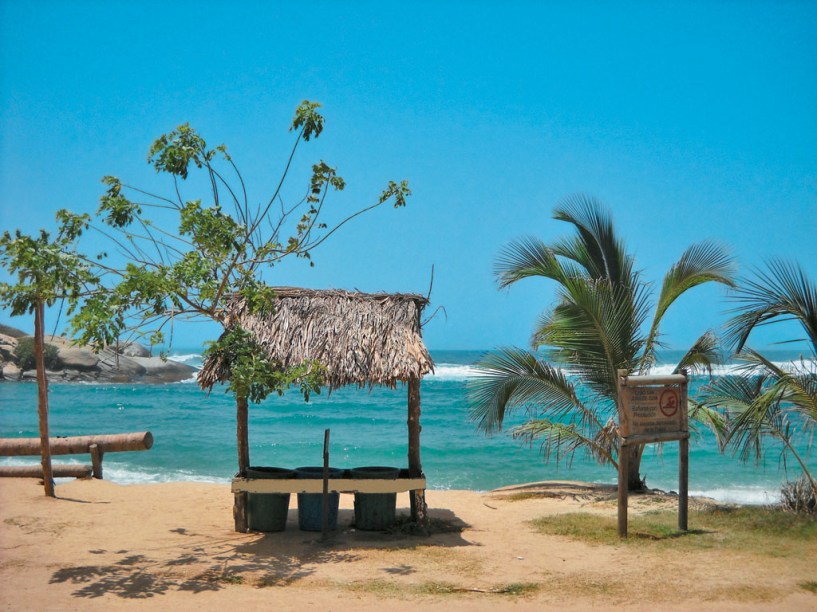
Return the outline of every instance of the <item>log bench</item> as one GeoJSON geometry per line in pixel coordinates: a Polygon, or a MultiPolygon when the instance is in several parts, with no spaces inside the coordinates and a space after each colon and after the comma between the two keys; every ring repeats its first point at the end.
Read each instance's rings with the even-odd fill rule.
{"type": "MultiPolygon", "coordinates": [[[[149,432],[136,432],[132,433],[49,438],[49,444],[52,455],[90,454],[92,464],[90,466],[57,464],[52,466],[53,477],[74,477],[81,478],[91,476],[98,479],[103,478],[102,463],[104,454],[108,452],[123,452],[149,450],[153,444],[153,435],[149,432]]],[[[0,438],[0,456],[35,456],[41,454],[40,438],[0,438]]],[[[43,477],[41,464],[28,466],[0,466],[0,477],[43,477]]]]}

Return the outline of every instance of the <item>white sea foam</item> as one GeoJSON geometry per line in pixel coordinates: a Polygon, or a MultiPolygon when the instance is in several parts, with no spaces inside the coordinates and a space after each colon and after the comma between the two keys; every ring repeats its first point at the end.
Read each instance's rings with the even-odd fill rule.
{"type": "MultiPolygon", "coordinates": [[[[228,483],[231,479],[198,474],[188,470],[153,470],[146,468],[125,467],[111,462],[103,462],[103,479],[120,484],[141,484],[175,482],[228,483]]],[[[0,466],[20,466],[39,465],[41,460],[39,456],[29,457],[0,457],[0,466]]],[[[89,462],[76,458],[70,457],[59,457],[58,463],[64,465],[84,465],[89,462]]],[[[57,483],[70,481],[74,478],[56,478],[57,483]]]]}
{"type": "MultiPolygon", "coordinates": [[[[427,379],[435,380],[456,381],[464,381],[480,375],[480,370],[474,365],[440,363],[435,365],[435,372],[426,376],[427,379]]],[[[723,376],[742,372],[741,367],[737,364],[728,364],[714,367],[712,372],[714,376],[723,376]]],[[[667,375],[672,374],[677,365],[673,364],[671,365],[659,365],[654,367],[650,370],[650,374],[657,375],[667,375]]],[[[565,374],[569,376],[574,376],[567,367],[559,369],[565,374]]],[[[785,368],[792,368],[791,362],[777,364],[785,368]]]]}
{"type": "Polygon", "coordinates": [[[200,368],[202,367],[203,357],[200,353],[189,353],[187,354],[171,354],[167,356],[168,359],[177,362],[184,363],[193,367],[200,368]]]}
{"type": "Polygon", "coordinates": [[[779,490],[772,490],[761,487],[736,487],[734,488],[720,488],[705,490],[690,490],[690,496],[705,497],[711,498],[724,503],[731,503],[749,505],[759,505],[774,504],[780,502],[780,494],[779,490]]]}
{"type": "MultiPolygon", "coordinates": [[[[433,380],[458,381],[464,381],[479,375],[479,369],[473,364],[443,363],[435,364],[435,372],[426,376],[433,380]]],[[[199,353],[169,354],[168,359],[190,365],[198,369],[202,368],[203,356],[199,353]]],[[[713,367],[712,372],[713,376],[723,376],[745,373],[745,365],[733,362],[713,367]]],[[[803,363],[799,360],[773,362],[775,366],[787,371],[803,370],[803,363]]],[[[650,369],[650,374],[657,375],[667,375],[672,374],[676,367],[675,363],[670,364],[659,364],[650,369]]],[[[804,366],[812,371],[817,370],[817,362],[806,360],[804,366]]],[[[190,383],[197,381],[195,375],[191,379],[181,382],[190,383]]],[[[570,375],[569,369],[562,369],[566,374],[570,375]]]]}
{"type": "Polygon", "coordinates": [[[464,381],[481,375],[479,368],[474,365],[439,363],[435,365],[435,370],[434,374],[428,374],[425,378],[434,380],[455,381],[464,381]]]}
{"type": "Polygon", "coordinates": [[[225,484],[230,482],[229,478],[222,478],[197,474],[187,470],[153,470],[128,468],[112,465],[103,467],[103,475],[105,479],[121,484],[143,484],[177,482],[191,482],[225,484]]]}
{"type": "MultiPolygon", "coordinates": [[[[737,363],[733,362],[712,367],[712,376],[726,376],[739,374],[743,374],[747,372],[745,364],[737,363]]],[[[801,371],[803,367],[803,363],[798,360],[794,361],[772,362],[776,367],[789,372],[801,371]]],[[[673,363],[672,365],[656,365],[649,373],[656,375],[665,375],[672,374],[676,367],[673,363]]],[[[813,370],[817,367],[814,362],[806,361],[804,366],[813,370]]]]}
{"type": "MultiPolygon", "coordinates": [[[[473,365],[442,364],[435,365],[435,376],[441,380],[464,380],[480,375],[479,369],[473,365]]],[[[712,375],[716,377],[746,373],[745,365],[737,363],[729,363],[712,367],[712,375]]],[[[802,371],[804,365],[799,360],[793,361],[773,362],[775,366],[785,371],[802,371]]],[[[678,365],[674,364],[661,364],[653,367],[649,373],[653,375],[669,375],[673,373],[678,365]]],[[[817,370],[817,363],[806,361],[804,366],[811,371],[817,370]]],[[[569,368],[558,368],[569,377],[573,375],[569,368]]]]}
{"type": "Polygon", "coordinates": [[[437,380],[454,381],[465,380],[472,378],[478,374],[478,370],[472,365],[452,364],[442,363],[435,364],[434,373],[425,377],[432,380],[437,380]]]}
{"type": "Polygon", "coordinates": [[[202,355],[198,353],[191,353],[189,354],[174,354],[168,355],[168,358],[178,362],[198,361],[202,361],[202,355]]]}

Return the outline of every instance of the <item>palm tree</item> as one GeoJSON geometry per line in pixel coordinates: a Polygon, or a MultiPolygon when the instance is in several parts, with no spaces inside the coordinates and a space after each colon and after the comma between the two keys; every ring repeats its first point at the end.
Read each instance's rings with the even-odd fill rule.
{"type": "Polygon", "coordinates": [[[734,316],[727,324],[727,339],[735,344],[735,356],[743,366],[736,375],[721,378],[709,386],[705,393],[705,402],[715,409],[726,409],[730,417],[725,446],[734,450],[744,462],[753,457],[758,461],[762,458],[764,438],[774,438],[782,444],[782,459],[789,453],[796,460],[817,498],[817,482],[792,441],[799,431],[811,432],[817,423],[817,284],[811,282],[800,266],[780,261],[771,261],[765,270],[760,270],[742,284],[733,298],[738,304],[734,316]],[[805,341],[811,355],[789,365],[782,366],[755,350],[745,347],[750,334],[757,327],[786,320],[798,322],[806,337],[786,342],[805,341]]]}
{"type": "MultiPolygon", "coordinates": [[[[576,233],[550,246],[535,238],[517,239],[503,250],[494,268],[501,289],[528,277],[544,277],[558,284],[557,302],[538,319],[532,339],[532,351],[505,347],[486,356],[478,365],[479,375],[470,382],[469,395],[471,417],[485,433],[501,430],[506,413],[523,407],[531,419],[513,430],[514,436],[531,442],[540,439],[546,458],[572,458],[574,451],[585,450],[600,463],[618,467],[619,440],[617,435],[618,395],[616,381],[619,368],[632,373],[647,373],[654,364],[656,349],[660,347],[660,325],[669,307],[689,289],[712,281],[732,286],[733,260],[717,245],[707,241],[689,247],[666,275],[649,326],[650,286],[635,268],[635,262],[614,230],[613,222],[598,200],[584,196],[572,196],[555,209],[554,218],[572,225],[576,233]]],[[[704,333],[683,357],[676,369],[706,370],[717,360],[716,340],[711,332],[704,333]]],[[[632,490],[644,487],[639,471],[643,446],[631,449],[628,487],[632,490]]]]}

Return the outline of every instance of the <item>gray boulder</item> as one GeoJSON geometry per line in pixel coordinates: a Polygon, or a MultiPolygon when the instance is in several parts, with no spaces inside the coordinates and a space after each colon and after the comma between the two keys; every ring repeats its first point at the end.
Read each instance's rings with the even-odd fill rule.
{"type": "Polygon", "coordinates": [[[139,344],[133,342],[129,342],[119,346],[119,354],[128,357],[136,357],[145,358],[151,356],[149,349],[139,344]]]}
{"type": "Polygon", "coordinates": [[[64,368],[68,370],[90,371],[96,368],[100,360],[98,356],[94,354],[92,350],[80,347],[60,346],[58,353],[59,358],[64,368]]]}
{"type": "Polygon", "coordinates": [[[179,382],[184,380],[188,380],[194,377],[196,369],[189,365],[169,360],[163,360],[159,357],[141,358],[132,356],[132,360],[144,368],[145,372],[141,381],[148,383],[160,383],[179,382]]]}
{"type": "Polygon", "coordinates": [[[2,368],[0,371],[3,379],[14,381],[19,380],[21,376],[21,372],[19,367],[13,363],[6,362],[2,364],[2,368]]]}
{"type": "Polygon", "coordinates": [[[130,382],[141,378],[147,370],[133,358],[116,354],[114,350],[106,349],[99,353],[99,372],[98,379],[110,382],[130,382]]]}
{"type": "Polygon", "coordinates": [[[15,337],[6,334],[0,333],[0,361],[13,361],[15,358],[18,341],[15,337]]]}

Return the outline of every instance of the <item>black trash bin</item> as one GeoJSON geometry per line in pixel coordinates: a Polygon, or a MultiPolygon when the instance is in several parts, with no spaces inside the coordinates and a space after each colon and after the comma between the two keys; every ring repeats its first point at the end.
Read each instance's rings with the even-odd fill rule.
{"type": "MultiPolygon", "coordinates": [[[[298,506],[299,528],[304,531],[322,531],[322,493],[298,493],[298,506]]],[[[339,503],[339,492],[330,492],[328,496],[328,528],[332,530],[336,529],[339,503]]],[[[295,471],[297,479],[323,479],[323,467],[298,467],[295,471]]],[[[344,470],[329,467],[329,478],[339,478],[343,476],[344,470]]]]}
{"type": "MultiPolygon", "coordinates": [[[[272,493],[268,494],[254,493],[247,493],[247,506],[248,526],[250,530],[265,532],[283,531],[286,525],[290,498],[290,493],[272,493]]],[[[295,470],[273,467],[249,467],[246,474],[246,478],[257,479],[288,479],[295,478],[295,470]]]]}
{"type": "MultiPolygon", "coordinates": [[[[355,493],[355,524],[357,529],[364,530],[380,530],[387,529],[393,526],[396,519],[396,493],[355,493]]],[[[350,478],[355,479],[397,479],[400,472],[399,468],[378,466],[370,466],[350,469],[350,478]]]]}

